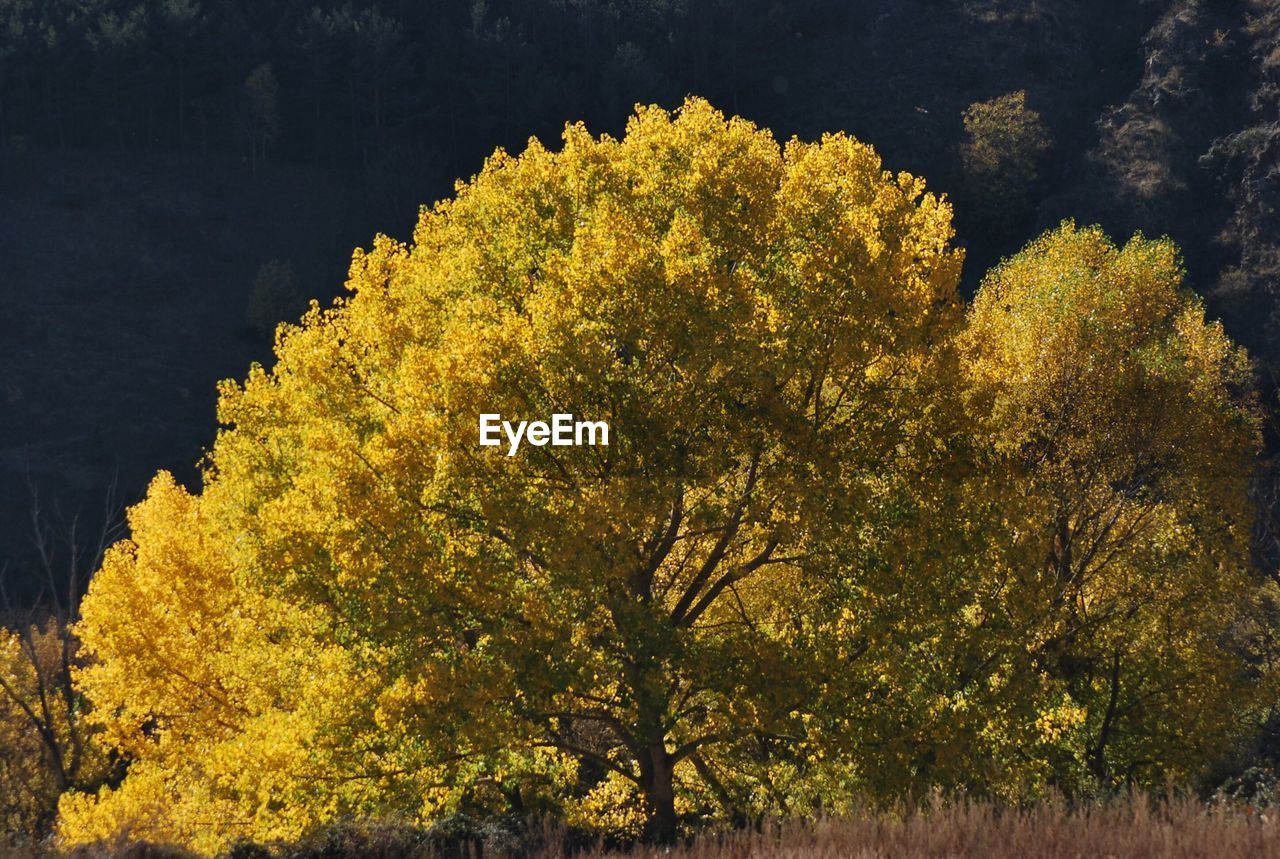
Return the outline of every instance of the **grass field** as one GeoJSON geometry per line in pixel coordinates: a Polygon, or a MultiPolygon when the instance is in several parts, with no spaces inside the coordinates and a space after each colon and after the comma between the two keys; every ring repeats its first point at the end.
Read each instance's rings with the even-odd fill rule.
{"type": "Polygon", "coordinates": [[[977,859],[1082,859],[1086,857],[1141,857],[1145,859],[1189,859],[1195,857],[1280,857],[1280,831],[1265,814],[1209,809],[1193,802],[1158,809],[1141,802],[1072,812],[1051,804],[1025,813],[998,813],[989,806],[958,806],[931,813],[824,821],[809,825],[786,826],[769,833],[738,833],[719,838],[706,837],[671,853],[652,849],[630,854],[636,857],[678,856],[693,859],[946,859],[963,857],[977,859]]]}
{"type": "MultiPolygon", "coordinates": [[[[384,824],[335,827],[295,845],[245,845],[233,850],[228,859],[513,859],[620,859],[854,859],[1178,859],[1260,859],[1280,856],[1280,830],[1273,809],[1258,809],[1245,805],[1209,805],[1191,800],[1155,801],[1138,798],[1072,809],[1061,803],[1049,803],[1023,810],[1010,810],[983,803],[967,803],[799,823],[767,824],[755,829],[703,834],[672,847],[636,847],[621,849],[587,845],[550,827],[532,826],[521,832],[485,827],[470,835],[384,824]]],[[[189,859],[183,851],[144,843],[124,843],[74,851],[69,855],[35,849],[0,849],[0,859],[189,859]]]]}

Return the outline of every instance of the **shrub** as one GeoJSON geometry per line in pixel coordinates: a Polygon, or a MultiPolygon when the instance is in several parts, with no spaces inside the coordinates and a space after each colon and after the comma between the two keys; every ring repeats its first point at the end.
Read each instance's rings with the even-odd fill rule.
{"type": "Polygon", "coordinates": [[[304,300],[301,292],[297,286],[292,266],[287,262],[272,259],[258,268],[246,313],[246,322],[253,331],[262,336],[270,336],[281,321],[298,315],[303,308],[304,300]]]}
{"type": "Polygon", "coordinates": [[[986,101],[972,104],[963,114],[965,138],[960,147],[966,189],[972,202],[993,220],[1013,219],[1025,213],[1030,201],[1030,193],[1037,178],[1040,159],[1053,146],[1038,113],[1027,105],[1025,91],[1017,91],[986,101]]]}

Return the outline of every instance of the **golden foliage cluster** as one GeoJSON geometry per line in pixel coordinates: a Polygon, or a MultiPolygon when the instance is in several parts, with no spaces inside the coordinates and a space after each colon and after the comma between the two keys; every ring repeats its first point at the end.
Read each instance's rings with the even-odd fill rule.
{"type": "Polygon", "coordinates": [[[681,820],[839,809],[855,799],[960,787],[1001,797],[1163,782],[1190,773],[1225,744],[1258,693],[1217,629],[1249,595],[1246,486],[1258,434],[1242,389],[1246,362],[1185,289],[1172,245],[1138,237],[1119,249],[1097,230],[1065,224],[992,272],[967,311],[956,292],[962,255],[952,247],[951,209],[916,177],[886,172],[874,150],[843,135],[779,145],[768,132],[691,99],[676,113],[640,108],[620,140],[568,126],[559,152],[533,141],[518,158],[500,151],[451,199],[422,212],[411,244],[382,237],[352,260],[349,297],[278,333],[276,365],[221,388],[220,432],[198,495],[159,475],[92,584],[79,629],[94,663],[79,676],[107,738],[133,760],[121,786],[63,799],[60,836],[71,845],[125,832],[213,853],[239,838],[284,839],[341,816],[391,813],[427,818],[447,809],[538,809],[613,830],[669,838],[681,820]],[[477,444],[479,412],[538,418],[560,411],[611,423],[610,447],[528,448],[514,458],[477,444]]]}

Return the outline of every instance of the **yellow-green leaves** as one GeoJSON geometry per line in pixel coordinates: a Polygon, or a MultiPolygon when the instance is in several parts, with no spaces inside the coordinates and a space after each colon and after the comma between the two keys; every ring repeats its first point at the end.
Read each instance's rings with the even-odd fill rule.
{"type": "Polygon", "coordinates": [[[114,742],[134,759],[120,788],[64,801],[63,838],[77,843],[123,829],[213,852],[237,837],[282,838],[341,814],[501,810],[514,803],[625,832],[670,838],[684,814],[701,818],[838,808],[856,793],[884,797],[940,785],[1002,794],[1155,773],[1138,762],[1157,754],[1171,773],[1187,770],[1221,739],[1239,690],[1230,657],[1207,632],[1244,585],[1245,486],[1255,429],[1233,396],[1244,360],[1183,292],[1172,246],[1139,240],[1117,250],[1096,230],[1061,229],[993,272],[966,319],[955,291],[962,257],[951,245],[950,207],[915,177],[886,172],[873,149],[841,134],[780,146],[768,132],[691,99],[677,112],[640,108],[619,141],[568,126],[559,152],[534,142],[518,157],[499,152],[453,198],[423,210],[410,245],[380,238],[352,259],[349,297],[279,333],[276,364],[220,391],[221,431],[198,496],[159,476],[93,585],[80,630],[96,662],[81,678],[114,742]],[[479,415],[538,421],[560,412],[610,424],[609,446],[481,446],[479,415]]]}
{"type": "Polygon", "coordinates": [[[1182,776],[1229,735],[1242,690],[1238,658],[1225,649],[1223,631],[1248,593],[1248,532],[1253,518],[1246,493],[1258,439],[1254,416],[1240,394],[1248,385],[1246,358],[1204,314],[1199,301],[1181,286],[1183,273],[1173,244],[1136,237],[1119,249],[1097,228],[1080,229],[1069,223],[1047,234],[989,274],[974,302],[963,339],[964,368],[975,433],[995,453],[994,469],[1007,469],[1004,512],[1010,523],[1003,552],[1010,578],[1022,585],[1008,609],[1026,631],[1029,658],[1088,711],[1083,735],[1089,774],[1101,783],[1135,779],[1159,784],[1167,775],[1182,776]]]}

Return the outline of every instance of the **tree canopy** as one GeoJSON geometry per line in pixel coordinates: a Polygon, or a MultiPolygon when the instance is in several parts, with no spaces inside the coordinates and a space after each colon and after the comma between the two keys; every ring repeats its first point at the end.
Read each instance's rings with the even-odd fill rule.
{"type": "Polygon", "coordinates": [[[111,739],[134,761],[120,787],[64,799],[62,837],[80,843],[121,830],[213,851],[238,837],[285,838],[336,815],[392,812],[429,817],[447,808],[554,809],[575,821],[669,840],[683,820],[814,809],[940,785],[1001,794],[1159,778],[1221,749],[1251,689],[1208,619],[1228,618],[1247,594],[1248,476],[1257,428],[1237,389],[1245,360],[1185,291],[1172,245],[1138,238],[1118,250],[1098,231],[1063,226],[993,272],[967,314],[956,291],[962,254],[951,246],[951,209],[916,177],[886,172],[873,149],[841,134],[780,145],[770,133],[692,98],[676,113],[641,107],[618,140],[569,125],[558,152],[533,140],[519,157],[498,150],[456,196],[422,212],[411,244],[380,237],[352,260],[349,297],[278,331],[276,365],[221,388],[221,430],[197,495],[162,474],[130,518],[132,537],[111,551],[85,602],[80,632],[93,662],[80,679],[111,739]],[[480,413],[544,420],[559,412],[610,423],[609,446],[496,448],[479,446],[480,413]]]}
{"type": "Polygon", "coordinates": [[[1008,470],[1012,490],[1001,515],[1012,526],[1005,557],[1025,566],[1007,570],[1028,602],[1006,601],[1011,631],[1023,628],[1030,662],[1061,685],[1083,714],[1076,762],[1100,783],[1184,777],[1235,729],[1239,713],[1220,705],[1239,696],[1245,668],[1223,639],[1243,595],[1251,590],[1246,554],[1254,516],[1249,497],[1253,458],[1260,444],[1256,415],[1247,395],[1250,369],[1244,352],[1231,344],[1218,323],[1206,323],[1202,303],[1182,285],[1184,273],[1173,243],[1136,236],[1119,249],[1096,227],[1081,229],[1069,223],[1037,240],[989,274],[971,308],[962,344],[968,397],[978,433],[995,468],[1008,470]]]}

